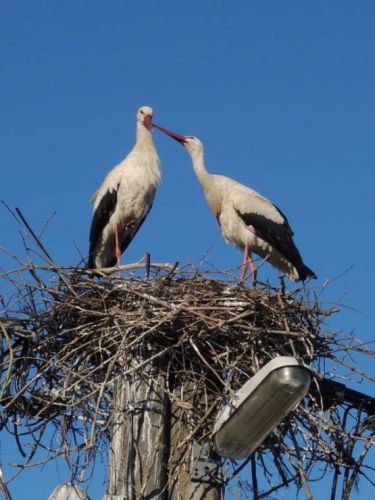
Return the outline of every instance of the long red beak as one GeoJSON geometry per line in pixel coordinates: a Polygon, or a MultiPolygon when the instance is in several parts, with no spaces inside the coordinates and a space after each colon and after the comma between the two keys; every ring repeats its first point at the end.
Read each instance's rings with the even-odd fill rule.
{"type": "Polygon", "coordinates": [[[145,127],[149,130],[153,129],[152,128],[152,116],[150,115],[146,115],[143,120],[143,123],[145,127]]]}
{"type": "Polygon", "coordinates": [[[155,124],[153,124],[153,127],[168,135],[173,138],[179,142],[184,145],[187,142],[185,136],[177,134],[164,128],[159,126],[155,124]]]}

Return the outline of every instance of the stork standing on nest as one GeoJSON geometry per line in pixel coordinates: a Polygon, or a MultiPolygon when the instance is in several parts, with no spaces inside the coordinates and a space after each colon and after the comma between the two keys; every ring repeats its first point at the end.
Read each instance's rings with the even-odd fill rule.
{"type": "Polygon", "coordinates": [[[119,265],[121,255],[128,246],[143,223],[152,206],[157,186],[160,180],[160,162],[152,138],[152,120],[153,112],[152,108],[145,106],[138,109],[137,118],[136,143],[131,151],[123,161],[109,172],[99,189],[92,197],[93,207],[93,216],[89,238],[90,242],[88,268],[104,268],[119,265]]]}
{"type": "Polygon", "coordinates": [[[256,278],[257,271],[251,257],[252,250],[294,281],[303,280],[316,277],[313,271],[305,265],[297,248],[293,241],[293,233],[286,217],[273,203],[255,191],[240,183],[226,176],[210,174],[205,168],[203,143],[194,136],[182,136],[154,124],[153,126],[175,139],[183,145],[190,155],[195,173],[202,187],[209,206],[219,225],[224,238],[244,251],[244,257],[241,272],[240,281],[244,280],[248,267],[254,282],[256,278]]]}

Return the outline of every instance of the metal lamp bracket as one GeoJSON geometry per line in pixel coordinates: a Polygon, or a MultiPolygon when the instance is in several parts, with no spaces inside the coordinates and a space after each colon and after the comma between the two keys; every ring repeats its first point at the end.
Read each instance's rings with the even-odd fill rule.
{"type": "Polygon", "coordinates": [[[192,447],[191,459],[192,467],[191,466],[192,476],[191,480],[197,482],[217,483],[220,482],[220,461],[213,458],[211,445],[210,441],[205,441],[201,444],[194,440],[192,447]]]}

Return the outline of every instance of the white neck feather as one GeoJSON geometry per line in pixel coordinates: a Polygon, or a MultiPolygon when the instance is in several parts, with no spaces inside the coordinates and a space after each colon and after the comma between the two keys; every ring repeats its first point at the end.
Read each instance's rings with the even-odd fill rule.
{"type": "Polygon", "coordinates": [[[204,155],[203,151],[193,151],[188,153],[190,154],[192,160],[193,168],[198,179],[202,186],[205,187],[211,174],[206,170],[204,160],[204,155]]]}
{"type": "Polygon", "coordinates": [[[136,146],[138,145],[142,145],[143,147],[148,145],[154,148],[154,145],[151,131],[146,128],[141,122],[137,122],[136,139],[136,146]]]}
{"type": "Polygon", "coordinates": [[[220,192],[219,186],[216,181],[216,177],[208,172],[205,167],[204,160],[204,151],[194,151],[190,153],[190,155],[192,160],[193,168],[198,179],[203,189],[206,199],[211,210],[216,218],[220,212],[222,199],[220,192]]]}

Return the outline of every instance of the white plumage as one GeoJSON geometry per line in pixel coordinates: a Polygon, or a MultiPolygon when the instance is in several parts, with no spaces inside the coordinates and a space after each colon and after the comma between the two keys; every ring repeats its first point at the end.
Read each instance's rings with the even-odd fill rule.
{"type": "Polygon", "coordinates": [[[315,273],[304,264],[298,250],[293,241],[293,233],[286,217],[273,203],[255,191],[240,183],[228,177],[219,175],[213,175],[207,172],[204,162],[204,148],[200,140],[195,137],[180,135],[153,124],[154,127],[171,136],[182,144],[191,156],[193,167],[197,177],[202,187],[210,209],[217,220],[224,238],[244,251],[244,259],[241,272],[241,281],[245,276],[248,267],[254,280],[256,279],[256,269],[251,258],[252,250],[288,276],[292,281],[304,280],[310,277],[315,278],[315,273]]]}
{"type": "Polygon", "coordinates": [[[93,206],[93,218],[90,231],[89,268],[99,268],[110,267],[119,263],[121,255],[132,240],[146,217],[152,206],[157,186],[160,180],[160,162],[152,138],[152,120],[153,112],[152,108],[145,106],[139,109],[137,113],[137,121],[136,142],[132,150],[123,161],[109,172],[99,189],[92,198],[93,206]]]}

